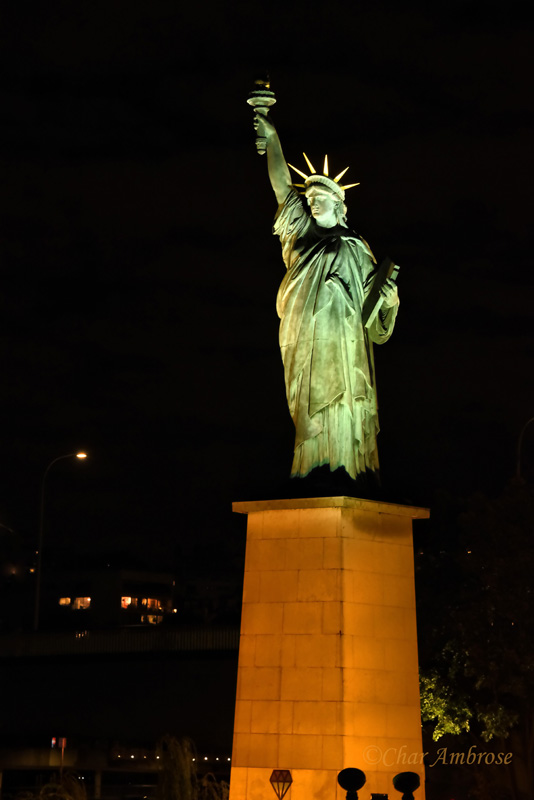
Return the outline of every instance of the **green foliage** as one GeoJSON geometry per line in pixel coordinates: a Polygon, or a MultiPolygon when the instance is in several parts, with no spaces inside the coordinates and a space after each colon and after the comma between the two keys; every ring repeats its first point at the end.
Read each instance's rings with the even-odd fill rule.
{"type": "Polygon", "coordinates": [[[157,748],[160,764],[157,795],[158,800],[196,800],[197,793],[196,752],[193,744],[188,738],[178,739],[167,734],[159,742],[157,748]]]}
{"type": "Polygon", "coordinates": [[[76,774],[69,772],[65,772],[60,782],[50,782],[44,785],[36,795],[30,792],[22,792],[17,795],[17,800],[86,800],[86,791],[85,786],[78,778],[76,774]]]}
{"type": "Polygon", "coordinates": [[[435,722],[432,735],[435,742],[445,734],[459,734],[463,731],[470,731],[470,720],[473,716],[473,712],[465,695],[458,695],[442,677],[434,670],[421,676],[420,684],[421,694],[421,711],[423,722],[435,722]]]}
{"type": "Polygon", "coordinates": [[[504,705],[497,703],[489,704],[482,706],[477,706],[476,716],[482,727],[481,734],[482,739],[488,742],[495,737],[505,739],[508,737],[512,728],[519,719],[519,714],[509,710],[504,705]]]}
{"type": "Polygon", "coordinates": [[[86,790],[85,783],[79,780],[77,775],[71,772],[67,772],[63,774],[62,783],[62,787],[67,793],[71,800],[86,800],[87,795],[86,790]]]}
{"type": "Polygon", "coordinates": [[[65,787],[59,784],[53,783],[48,783],[42,787],[38,795],[38,800],[71,800],[71,797],[65,787]]]}
{"type": "Polygon", "coordinates": [[[197,755],[193,742],[186,738],[178,739],[167,734],[159,742],[157,748],[160,766],[157,795],[158,800],[228,800],[229,790],[228,784],[223,781],[218,781],[210,772],[199,779],[197,772],[197,755]]]}
{"type": "MultiPolygon", "coordinates": [[[[534,565],[534,489],[514,484],[494,501],[479,495],[461,503],[455,502],[439,510],[434,520],[434,540],[424,548],[423,558],[418,561],[418,594],[422,655],[421,688],[423,720],[430,724],[434,741],[446,734],[468,734],[477,745],[485,742],[515,753],[508,772],[508,787],[501,787],[502,797],[529,798],[534,776],[534,565]]],[[[503,781],[505,769],[492,774],[492,780],[503,781]]]]}
{"type": "Polygon", "coordinates": [[[448,527],[449,541],[440,545],[448,550],[445,559],[434,559],[430,566],[443,570],[440,577],[432,576],[434,589],[439,586],[440,624],[432,626],[433,658],[421,675],[424,720],[435,720],[434,739],[446,733],[458,733],[469,730],[475,721],[478,734],[486,741],[506,737],[521,716],[534,713],[534,594],[532,590],[532,577],[534,573],[534,549],[531,539],[534,522],[534,491],[525,487],[512,486],[500,497],[493,501],[481,496],[471,498],[448,527]]]}
{"type": "Polygon", "coordinates": [[[197,800],[228,800],[229,794],[229,784],[224,781],[218,781],[210,772],[199,781],[198,787],[197,800]]]}

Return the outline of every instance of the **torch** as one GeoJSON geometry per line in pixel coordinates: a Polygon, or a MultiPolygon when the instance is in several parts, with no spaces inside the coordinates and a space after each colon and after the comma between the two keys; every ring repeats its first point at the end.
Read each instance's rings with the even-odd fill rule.
{"type": "MultiPolygon", "coordinates": [[[[246,103],[252,106],[255,111],[257,110],[264,114],[268,113],[270,107],[276,103],[276,98],[274,93],[270,88],[270,81],[267,76],[265,79],[258,79],[254,81],[254,88],[250,93],[246,103]]],[[[258,136],[256,139],[256,147],[259,155],[265,154],[267,147],[267,141],[265,137],[258,136]]]]}

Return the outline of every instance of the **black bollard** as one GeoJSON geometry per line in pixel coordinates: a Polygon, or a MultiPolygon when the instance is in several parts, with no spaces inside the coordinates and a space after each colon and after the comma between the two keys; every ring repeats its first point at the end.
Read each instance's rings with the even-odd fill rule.
{"type": "Polygon", "coordinates": [[[338,775],[337,780],[340,787],[346,791],[346,800],[358,800],[358,789],[362,788],[366,781],[366,777],[364,772],[356,768],[344,768],[338,775]]]}
{"type": "Polygon", "coordinates": [[[394,788],[399,792],[403,792],[402,800],[415,800],[413,793],[420,785],[420,778],[418,774],[413,772],[404,772],[396,775],[393,779],[394,788]]]}

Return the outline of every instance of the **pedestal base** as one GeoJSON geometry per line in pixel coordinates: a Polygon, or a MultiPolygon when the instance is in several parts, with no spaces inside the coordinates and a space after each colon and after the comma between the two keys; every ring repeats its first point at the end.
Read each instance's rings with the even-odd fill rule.
{"type": "Polygon", "coordinates": [[[422,785],[415,796],[424,800],[424,774],[421,737],[412,536],[412,518],[428,518],[428,510],[345,497],[234,503],[234,511],[248,514],[247,543],[230,795],[230,800],[257,800],[274,797],[268,780],[273,769],[290,769],[293,781],[286,800],[344,800],[346,794],[337,784],[337,772],[346,767],[358,767],[368,775],[361,797],[374,793],[393,793],[392,776],[403,771],[419,772],[422,785]]]}

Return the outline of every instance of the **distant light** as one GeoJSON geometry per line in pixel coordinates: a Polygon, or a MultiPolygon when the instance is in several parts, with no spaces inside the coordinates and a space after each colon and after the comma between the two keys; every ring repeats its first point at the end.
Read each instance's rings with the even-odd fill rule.
{"type": "Polygon", "coordinates": [[[35,572],[35,568],[33,567],[32,566],[29,570],[30,573],[34,573],[35,572]]]}
{"type": "Polygon", "coordinates": [[[87,454],[83,452],[80,452],[76,454],[76,457],[79,459],[83,459],[87,458],[87,454]]]}
{"type": "Polygon", "coordinates": [[[227,761],[230,761],[232,759],[229,757],[228,756],[227,761]]]}
{"type": "Polygon", "coordinates": [[[129,756],[132,758],[130,759],[134,759],[134,755],[129,756]]]}
{"type": "Polygon", "coordinates": [[[204,760],[207,761],[208,759],[207,755],[205,758],[204,756],[204,760]]]}
{"type": "Polygon", "coordinates": [[[193,763],[195,761],[197,760],[194,758],[192,758],[193,763]]]}
{"type": "Polygon", "coordinates": [[[215,757],[217,758],[214,760],[218,761],[219,759],[219,757],[215,757]]]}
{"type": "Polygon", "coordinates": [[[177,609],[175,607],[173,610],[173,613],[177,613],[177,609]]]}
{"type": "Polygon", "coordinates": [[[156,759],[158,760],[161,758],[158,756],[156,756],[156,759]]]}
{"type": "Polygon", "coordinates": [[[120,758],[121,758],[121,756],[119,753],[117,757],[120,758]]]}

